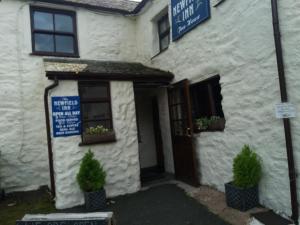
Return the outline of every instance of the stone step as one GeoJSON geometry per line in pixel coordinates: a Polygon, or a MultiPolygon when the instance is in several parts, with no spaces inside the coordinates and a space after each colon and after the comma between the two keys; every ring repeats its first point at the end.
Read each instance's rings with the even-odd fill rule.
{"type": "Polygon", "coordinates": [[[272,211],[271,210],[266,212],[261,212],[252,214],[252,217],[250,221],[249,225],[294,225],[294,223],[293,222],[282,217],[276,214],[272,211]]]}

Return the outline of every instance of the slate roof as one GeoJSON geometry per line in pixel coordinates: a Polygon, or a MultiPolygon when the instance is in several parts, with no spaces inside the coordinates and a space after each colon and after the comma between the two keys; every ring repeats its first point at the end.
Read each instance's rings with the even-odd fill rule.
{"type": "Polygon", "coordinates": [[[69,5],[91,9],[98,10],[107,11],[124,14],[126,15],[129,14],[135,14],[137,13],[141,10],[148,0],[143,0],[140,2],[136,2],[128,0],[36,0],[40,2],[45,2],[55,4],[69,5]]]}
{"type": "Polygon", "coordinates": [[[139,2],[136,2],[128,0],[62,0],[65,2],[69,2],[76,3],[85,4],[93,6],[102,7],[107,8],[124,10],[129,11],[129,12],[134,10],[137,7],[138,3],[139,2]]]}
{"type": "Polygon", "coordinates": [[[167,82],[171,81],[175,76],[170,72],[163,71],[159,69],[148,67],[140,63],[127,62],[107,61],[86,60],[66,59],[54,59],[44,59],[44,63],[47,76],[50,79],[54,79],[56,75],[62,79],[69,79],[71,80],[78,76],[83,79],[84,78],[103,78],[115,80],[140,80],[155,81],[157,80],[167,82]]]}

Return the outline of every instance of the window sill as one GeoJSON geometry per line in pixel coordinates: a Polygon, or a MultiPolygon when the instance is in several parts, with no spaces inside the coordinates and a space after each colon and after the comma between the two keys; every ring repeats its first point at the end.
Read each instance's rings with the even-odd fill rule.
{"type": "Polygon", "coordinates": [[[91,135],[83,134],[82,137],[82,141],[79,145],[79,146],[92,145],[104,143],[109,143],[116,142],[116,139],[115,132],[110,132],[110,133],[103,135],[91,135]]]}
{"type": "Polygon", "coordinates": [[[117,141],[116,139],[112,140],[102,141],[87,143],[89,142],[83,142],[79,143],[79,146],[88,146],[102,144],[113,143],[117,141]]]}
{"type": "Polygon", "coordinates": [[[151,58],[151,60],[155,58],[168,50],[169,47],[165,48],[164,50],[162,50],[151,58]]]}
{"type": "Polygon", "coordinates": [[[224,132],[224,129],[208,129],[206,130],[194,130],[194,132],[195,134],[207,132],[224,132]]]}
{"type": "Polygon", "coordinates": [[[77,54],[55,54],[40,52],[32,52],[34,53],[30,53],[29,55],[34,56],[39,56],[54,57],[62,57],[75,58],[79,58],[81,57],[77,54]]]}

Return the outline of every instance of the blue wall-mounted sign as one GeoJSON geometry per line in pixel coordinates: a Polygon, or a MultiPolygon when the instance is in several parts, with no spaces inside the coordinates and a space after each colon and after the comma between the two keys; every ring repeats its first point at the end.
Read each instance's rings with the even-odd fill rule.
{"type": "Polygon", "coordinates": [[[53,136],[56,137],[60,137],[77,135],[81,134],[81,120],[80,101],[80,97],[78,96],[65,96],[63,97],[52,97],[52,109],[53,131],[53,136]]]}
{"type": "Polygon", "coordinates": [[[172,37],[173,41],[177,40],[185,34],[210,17],[210,1],[208,0],[171,0],[172,20],[172,37]]]}

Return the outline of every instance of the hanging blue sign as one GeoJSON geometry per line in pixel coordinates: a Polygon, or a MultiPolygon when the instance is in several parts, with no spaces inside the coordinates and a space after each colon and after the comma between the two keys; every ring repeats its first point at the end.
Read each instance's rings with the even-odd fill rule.
{"type": "Polygon", "coordinates": [[[210,4],[209,0],[171,0],[172,20],[172,37],[173,41],[177,40],[178,39],[201,23],[208,19],[210,16],[210,4]]]}
{"type": "Polygon", "coordinates": [[[52,109],[53,131],[53,136],[56,137],[60,137],[77,135],[81,134],[81,117],[80,104],[80,100],[79,96],[66,96],[64,97],[52,97],[52,109]]]}

